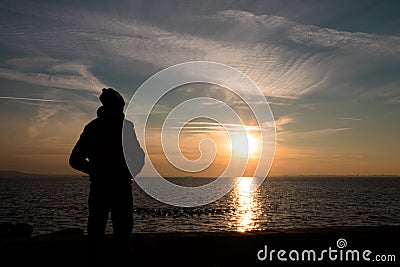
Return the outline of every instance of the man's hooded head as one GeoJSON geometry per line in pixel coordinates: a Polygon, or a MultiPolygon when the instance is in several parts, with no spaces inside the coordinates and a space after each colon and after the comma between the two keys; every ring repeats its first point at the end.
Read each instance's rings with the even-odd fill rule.
{"type": "Polygon", "coordinates": [[[102,91],[102,93],[99,98],[102,104],[105,108],[115,109],[119,109],[123,110],[123,108],[125,104],[125,102],[122,96],[115,90],[111,88],[103,88],[102,91]]]}

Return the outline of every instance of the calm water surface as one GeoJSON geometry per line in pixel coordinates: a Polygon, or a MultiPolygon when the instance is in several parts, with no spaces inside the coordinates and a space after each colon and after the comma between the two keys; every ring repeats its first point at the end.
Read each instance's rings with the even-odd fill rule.
{"type": "MultiPolygon", "coordinates": [[[[182,208],[170,206],[159,202],[146,194],[135,184],[133,188],[134,200],[134,232],[206,231],[239,231],[286,228],[346,226],[400,225],[400,178],[356,178],[334,177],[328,178],[302,177],[300,178],[267,178],[255,193],[251,193],[253,178],[242,178],[235,188],[228,194],[214,203],[194,208],[182,208]]],[[[89,182],[87,178],[69,178],[0,179],[0,222],[24,222],[34,225],[34,235],[75,227],[86,228],[88,210],[87,201],[89,182]]],[[[196,186],[206,183],[208,179],[186,178],[170,180],[180,185],[196,186]]],[[[106,231],[111,234],[111,220],[106,231]]]]}

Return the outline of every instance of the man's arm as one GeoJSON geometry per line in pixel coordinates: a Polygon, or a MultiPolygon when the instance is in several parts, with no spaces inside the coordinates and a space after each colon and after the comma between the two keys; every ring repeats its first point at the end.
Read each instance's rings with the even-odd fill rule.
{"type": "Polygon", "coordinates": [[[79,171],[83,172],[90,175],[91,169],[90,163],[88,159],[89,153],[88,154],[89,148],[89,144],[90,140],[88,134],[88,130],[86,126],[85,128],[76,144],[75,145],[72,151],[69,159],[69,163],[71,167],[79,171]]]}

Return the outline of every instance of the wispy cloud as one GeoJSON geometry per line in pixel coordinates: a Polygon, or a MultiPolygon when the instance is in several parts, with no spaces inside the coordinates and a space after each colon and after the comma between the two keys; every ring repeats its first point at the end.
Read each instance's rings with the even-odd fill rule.
{"type": "MultiPolygon", "coordinates": [[[[164,67],[190,60],[210,60],[224,63],[237,68],[249,76],[263,91],[267,95],[291,98],[300,96],[316,90],[338,87],[337,80],[341,78],[347,79],[352,74],[356,74],[366,68],[375,68],[368,63],[371,53],[378,58],[391,57],[399,52],[400,38],[393,36],[380,36],[369,34],[345,32],[308,25],[302,25],[281,17],[265,15],[257,16],[249,12],[232,10],[220,12],[212,16],[192,17],[183,17],[181,23],[189,26],[201,22],[213,29],[223,28],[228,30],[220,33],[219,37],[182,32],[171,31],[155,25],[149,25],[135,21],[114,20],[106,25],[106,30],[102,32],[100,37],[90,36],[86,37],[99,39],[103,46],[109,53],[153,64],[157,66],[164,67]],[[345,68],[351,61],[364,67],[362,68],[345,68]],[[307,49],[298,50],[298,43],[305,45],[307,49]],[[290,45],[281,45],[284,40],[288,41],[290,45]],[[118,27],[120,35],[116,37],[115,31],[118,27]],[[129,33],[123,30],[129,28],[129,33]],[[238,40],[237,36],[243,36],[238,40]]],[[[352,83],[358,83],[358,80],[347,81],[347,86],[352,83]]]]}
{"type": "Polygon", "coordinates": [[[255,133],[266,130],[267,125],[260,126],[246,125],[230,123],[226,123],[204,122],[193,121],[186,124],[182,131],[186,133],[222,133],[226,132],[235,133],[239,133],[245,130],[248,134],[255,133]]]}
{"type": "MultiPolygon", "coordinates": [[[[63,7],[48,6],[43,4],[31,4],[30,8],[21,9],[30,14],[59,22],[58,28],[45,28],[39,24],[32,27],[14,27],[10,32],[26,38],[34,36],[30,43],[36,51],[46,49],[55,54],[60,51],[75,55],[78,63],[81,56],[89,60],[105,59],[114,62],[140,61],[161,68],[175,64],[193,60],[207,60],[221,62],[237,68],[249,76],[261,88],[265,95],[295,98],[317,90],[340,87],[337,82],[341,78],[346,79],[346,87],[359,81],[348,77],[366,69],[373,69],[374,65],[369,63],[371,54],[385,62],[400,52],[400,36],[383,36],[359,32],[349,32],[303,24],[279,16],[269,15],[256,15],[248,11],[234,10],[219,11],[213,14],[199,15],[183,15],[170,20],[165,20],[163,24],[151,23],[105,12],[94,12],[63,7]],[[43,42],[49,39],[52,31],[57,32],[59,38],[50,42],[43,42]],[[363,68],[348,68],[352,62],[363,68]],[[35,28],[35,35],[30,35],[35,28]]],[[[80,88],[84,90],[91,90],[105,86],[86,70],[78,76],[58,75],[54,77],[46,73],[21,73],[5,69],[1,70],[3,77],[31,82],[48,86],[58,86],[62,88],[80,88]]]]}
{"type": "Polygon", "coordinates": [[[393,53],[398,53],[400,50],[399,46],[400,42],[400,37],[396,36],[383,36],[374,34],[359,32],[349,32],[337,30],[329,28],[324,28],[313,25],[302,24],[280,16],[270,15],[256,15],[248,11],[234,10],[225,10],[218,13],[211,17],[225,23],[230,23],[238,25],[235,29],[244,30],[252,28],[257,32],[250,32],[246,34],[246,38],[250,35],[252,39],[261,40],[268,36],[273,38],[273,41],[287,39],[310,46],[332,47],[344,49],[357,49],[361,48],[365,49],[374,50],[380,53],[384,52],[393,53]]]}
{"type": "Polygon", "coordinates": [[[42,133],[41,131],[48,123],[49,119],[53,116],[57,114],[60,109],[60,105],[51,105],[53,106],[45,105],[40,105],[36,117],[28,128],[28,134],[30,138],[34,138],[38,136],[42,133]]]}
{"type": "Polygon", "coordinates": [[[221,62],[232,66],[242,71],[255,81],[266,95],[289,97],[295,97],[315,88],[326,80],[326,74],[314,71],[324,59],[320,54],[298,57],[290,50],[272,45],[264,44],[249,44],[224,40],[215,40],[194,35],[172,32],[141,24],[130,24],[133,32],[140,33],[140,37],[134,36],[123,37],[103,36],[101,41],[107,48],[120,56],[142,61],[164,67],[191,60],[207,60],[221,62]],[[286,63],[288,57],[297,58],[286,63]]]}
{"type": "Polygon", "coordinates": [[[278,118],[280,119],[275,120],[275,124],[278,130],[282,130],[282,128],[283,126],[293,122],[294,120],[294,118],[285,116],[283,117],[278,118]]]}
{"type": "Polygon", "coordinates": [[[288,137],[305,138],[321,136],[329,134],[333,134],[343,132],[352,130],[352,128],[344,127],[342,128],[329,128],[314,130],[298,132],[283,132],[279,133],[279,136],[288,137]]]}
{"type": "MultiPolygon", "coordinates": [[[[87,42],[92,45],[91,49],[99,55],[113,61],[117,58],[142,61],[160,67],[164,67],[191,60],[209,60],[224,63],[237,68],[252,78],[267,95],[290,97],[298,96],[313,88],[324,81],[325,75],[314,71],[323,57],[319,54],[299,56],[288,48],[278,46],[274,43],[260,42],[256,40],[243,40],[230,38],[227,33],[225,39],[196,35],[196,32],[190,33],[164,29],[162,26],[152,25],[119,17],[82,11],[77,12],[67,9],[50,9],[42,8],[34,15],[42,16],[64,22],[63,26],[56,31],[63,37],[52,41],[52,46],[48,49],[53,50],[57,43],[63,40],[68,40],[68,43],[59,43],[59,46],[68,49],[67,45],[75,47],[87,42]],[[72,31],[67,27],[72,25],[80,29],[72,31]]],[[[213,28],[213,23],[224,24],[228,27],[239,31],[233,36],[239,36],[253,29],[241,28],[238,21],[227,21],[223,18],[227,12],[213,16],[195,17],[183,17],[182,24],[190,25],[202,21],[207,22],[208,27],[213,28]]],[[[19,74],[8,71],[2,76],[33,82],[71,87],[44,74],[37,76],[33,74],[19,74]]],[[[29,36],[30,28],[16,28],[20,35],[29,36]]],[[[46,33],[38,32],[38,39],[45,39],[49,38],[46,33]]],[[[84,76],[86,82],[92,83],[94,81],[84,76]]],[[[240,11],[230,11],[238,16],[240,11]]],[[[65,79],[69,84],[68,77],[59,77],[65,79]]],[[[80,85],[84,88],[93,87],[80,85]]],[[[256,18],[248,16],[249,20],[256,18]]],[[[46,47],[47,43],[40,43],[46,47]]]]}
{"type": "Polygon", "coordinates": [[[68,101],[66,101],[51,99],[33,98],[21,97],[16,97],[4,96],[0,96],[0,99],[13,100],[33,101],[36,102],[49,102],[60,103],[64,103],[68,101]]]}
{"type": "Polygon", "coordinates": [[[52,74],[40,72],[29,72],[10,69],[0,68],[0,77],[12,80],[21,81],[37,85],[67,89],[82,90],[97,92],[100,88],[109,87],[103,83],[89,72],[86,66],[79,64],[62,64],[60,65],[56,65],[48,70],[52,74]],[[72,74],[67,74],[66,72],[70,72],[72,74]]]}
{"type": "Polygon", "coordinates": [[[243,128],[243,125],[235,124],[224,123],[220,124],[221,123],[207,122],[203,122],[194,121],[187,123],[183,129],[183,132],[192,133],[216,133],[225,132],[226,130],[231,131],[239,130],[243,128]]]}

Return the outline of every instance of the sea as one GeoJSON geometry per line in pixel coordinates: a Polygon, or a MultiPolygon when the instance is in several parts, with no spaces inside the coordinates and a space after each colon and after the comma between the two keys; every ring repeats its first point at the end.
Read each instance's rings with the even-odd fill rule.
{"type": "MultiPolygon", "coordinates": [[[[249,177],[244,178],[227,194],[214,202],[198,207],[178,207],[162,203],[148,195],[135,183],[133,184],[134,208],[134,233],[189,232],[205,232],[271,230],[278,229],[347,226],[367,226],[400,225],[400,177],[315,177],[300,177],[282,177],[266,178],[256,191],[250,192],[248,188],[255,178],[249,177]]],[[[0,222],[27,223],[33,225],[33,236],[71,228],[81,228],[86,232],[88,209],[89,178],[85,177],[69,177],[61,178],[45,177],[41,178],[0,178],[0,222]]],[[[171,182],[182,185],[197,186],[210,182],[211,178],[170,178],[171,182]]],[[[110,218],[105,232],[112,233],[112,224],[110,218]]]]}

